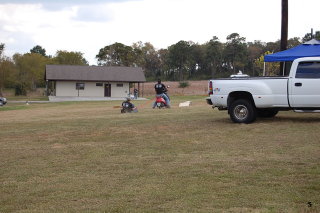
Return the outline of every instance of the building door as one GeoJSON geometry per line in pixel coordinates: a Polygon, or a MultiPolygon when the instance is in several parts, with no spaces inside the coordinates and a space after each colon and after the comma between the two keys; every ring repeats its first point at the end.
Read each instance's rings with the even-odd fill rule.
{"type": "Polygon", "coordinates": [[[106,97],[111,97],[111,84],[106,84],[108,83],[105,84],[104,95],[106,97]]]}

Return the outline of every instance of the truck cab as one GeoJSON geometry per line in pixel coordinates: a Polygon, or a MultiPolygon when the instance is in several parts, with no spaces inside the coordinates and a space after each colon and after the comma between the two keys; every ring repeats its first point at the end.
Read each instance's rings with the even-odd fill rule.
{"type": "Polygon", "coordinates": [[[318,57],[316,58],[302,58],[295,60],[290,71],[289,77],[288,88],[288,95],[290,107],[295,108],[315,108],[320,109],[320,61],[318,57]]]}

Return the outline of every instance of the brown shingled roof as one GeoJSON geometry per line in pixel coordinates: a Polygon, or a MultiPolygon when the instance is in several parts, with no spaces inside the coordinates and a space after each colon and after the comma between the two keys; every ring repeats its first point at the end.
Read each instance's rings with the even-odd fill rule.
{"type": "Polygon", "coordinates": [[[107,66],[91,66],[69,65],[46,65],[46,77],[45,75],[46,80],[50,80],[73,81],[99,81],[122,82],[145,82],[146,80],[142,68],[138,67],[123,67],[119,66],[115,67],[107,66]]]}

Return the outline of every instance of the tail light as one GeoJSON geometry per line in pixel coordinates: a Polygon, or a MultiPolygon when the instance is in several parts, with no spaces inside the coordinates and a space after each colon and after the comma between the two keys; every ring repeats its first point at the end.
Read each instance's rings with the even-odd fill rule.
{"type": "Polygon", "coordinates": [[[209,81],[209,89],[208,94],[211,95],[213,94],[213,86],[212,81],[209,81]]]}

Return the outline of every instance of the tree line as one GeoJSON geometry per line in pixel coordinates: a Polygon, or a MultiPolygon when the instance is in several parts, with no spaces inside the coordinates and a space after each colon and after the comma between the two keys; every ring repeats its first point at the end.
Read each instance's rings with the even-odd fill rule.
{"type": "MultiPolygon", "coordinates": [[[[237,33],[233,33],[227,36],[225,43],[221,42],[215,35],[209,41],[202,44],[195,43],[191,41],[180,41],[172,45],[165,49],[157,49],[150,43],[137,42],[129,46],[117,42],[113,44],[101,48],[96,56],[97,61],[99,66],[137,66],[142,67],[145,73],[147,80],[152,81],[158,78],[165,80],[175,81],[202,80],[211,78],[226,77],[233,73],[237,73],[239,70],[252,76],[258,76],[262,74],[263,66],[263,55],[280,51],[280,40],[273,42],[262,42],[260,41],[248,42],[237,33]]],[[[14,88],[16,95],[26,95],[28,90],[34,90],[39,87],[44,87],[45,83],[44,76],[46,64],[83,65],[89,65],[82,52],[71,52],[59,50],[54,56],[48,56],[45,49],[38,45],[31,49],[29,53],[21,54],[14,54],[11,58],[4,55],[5,44],[0,44],[0,96],[4,88],[14,88]]],[[[320,31],[317,31],[314,36],[308,33],[302,38],[296,37],[288,39],[288,48],[291,48],[311,39],[313,37],[320,40],[320,31]]],[[[269,72],[274,73],[278,72],[278,68],[276,64],[270,68],[269,72]]]]}
{"type": "Polygon", "coordinates": [[[64,51],[60,50],[56,52],[55,56],[50,56],[46,55],[46,50],[38,45],[31,49],[29,53],[21,54],[17,53],[11,57],[4,56],[3,52],[5,48],[5,44],[0,44],[0,96],[2,96],[3,90],[5,88],[14,88],[15,92],[15,95],[26,95],[28,91],[33,91],[37,88],[45,87],[45,66],[48,64],[57,64],[80,65],[87,65],[88,63],[81,52],[72,52],[64,51]]]}

